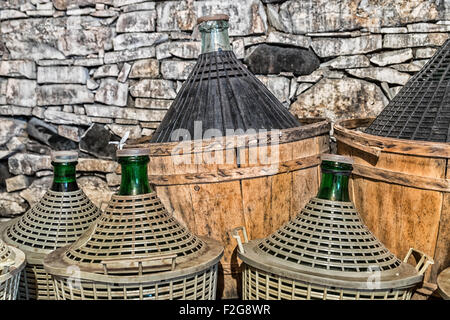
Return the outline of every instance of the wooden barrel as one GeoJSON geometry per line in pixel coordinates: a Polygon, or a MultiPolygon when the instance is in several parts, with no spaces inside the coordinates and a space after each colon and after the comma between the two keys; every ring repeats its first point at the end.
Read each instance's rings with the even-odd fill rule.
{"type": "Polygon", "coordinates": [[[237,259],[236,244],[228,232],[236,227],[245,225],[251,238],[264,238],[297,214],[310,198],[317,193],[320,178],[319,174],[320,154],[329,151],[329,133],[331,126],[328,121],[320,121],[295,128],[256,134],[249,134],[211,139],[189,141],[183,147],[178,143],[163,143],[157,144],[137,142],[128,144],[129,147],[148,147],[151,151],[149,167],[149,180],[155,187],[159,197],[169,211],[195,234],[208,236],[221,241],[225,248],[219,269],[218,298],[237,298],[241,286],[239,264],[237,259]],[[268,155],[272,161],[264,161],[264,155],[268,155]],[[227,161],[220,161],[221,157],[227,161]]]}
{"type": "Polygon", "coordinates": [[[411,246],[433,257],[435,263],[425,276],[425,281],[435,283],[438,274],[450,264],[450,172],[449,168],[450,144],[396,139],[370,135],[353,129],[368,127],[374,118],[339,121],[334,126],[334,136],[336,137],[338,154],[352,156],[355,161],[352,179],[350,184],[351,196],[366,224],[383,243],[397,256],[404,257],[411,246]]]}

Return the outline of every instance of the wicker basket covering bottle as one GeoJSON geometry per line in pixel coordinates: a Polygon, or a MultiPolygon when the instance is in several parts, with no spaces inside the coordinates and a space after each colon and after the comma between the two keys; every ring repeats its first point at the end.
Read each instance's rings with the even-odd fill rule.
{"type": "Polygon", "coordinates": [[[0,239],[0,300],[12,300],[16,299],[20,277],[20,273],[25,266],[25,254],[20,250],[16,248],[6,245],[3,240],[0,239]]]}
{"type": "Polygon", "coordinates": [[[21,249],[26,255],[27,265],[22,273],[19,289],[19,299],[54,299],[54,293],[53,284],[50,277],[45,271],[42,264],[45,256],[54,249],[70,244],[74,241],[98,218],[100,211],[87,197],[77,184],[76,179],[76,168],[78,153],[74,151],[57,151],[52,154],[52,164],[54,168],[54,176],[52,185],[39,202],[22,216],[7,223],[3,226],[1,234],[6,243],[21,249]]]}
{"type": "Polygon", "coordinates": [[[324,119],[302,125],[288,110],[241,61],[237,59],[231,48],[228,32],[228,15],[216,15],[198,18],[198,25],[202,38],[202,53],[157,130],[151,135],[128,143],[130,147],[144,147],[150,149],[152,160],[149,165],[149,178],[162,202],[169,211],[198,235],[206,235],[220,241],[225,247],[224,255],[219,266],[219,298],[238,298],[240,274],[236,257],[234,240],[228,236],[231,229],[244,224],[254,237],[265,237],[287,221],[318,191],[320,154],[329,151],[329,139],[330,123],[324,119]],[[309,188],[300,188],[307,183],[309,188]]]}
{"type": "Polygon", "coordinates": [[[350,158],[325,154],[322,158],[322,182],[317,196],[312,199],[295,218],[265,239],[248,241],[244,228],[245,244],[241,242],[238,229],[233,230],[233,236],[238,240],[239,256],[243,261],[243,299],[314,299],[335,300],[384,299],[393,300],[410,298],[414,289],[423,280],[423,274],[429,265],[433,263],[427,256],[412,249],[403,262],[396,257],[379,242],[363,223],[348,196],[348,179],[352,169],[352,162],[350,158]],[[412,254],[420,257],[415,268],[406,262],[412,254]]]}
{"type": "Polygon", "coordinates": [[[70,300],[135,299],[141,300],[162,299],[215,299],[218,263],[223,253],[223,248],[217,241],[198,237],[192,234],[167,212],[157,196],[150,188],[147,175],[148,154],[149,149],[135,149],[117,150],[122,172],[122,180],[119,193],[114,195],[99,220],[73,244],[56,250],[47,256],[44,262],[45,269],[53,276],[58,300],[70,300]]]}

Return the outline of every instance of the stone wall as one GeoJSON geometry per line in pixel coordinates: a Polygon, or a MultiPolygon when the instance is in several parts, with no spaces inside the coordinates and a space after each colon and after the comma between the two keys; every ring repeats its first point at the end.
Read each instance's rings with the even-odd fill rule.
{"type": "Polygon", "coordinates": [[[81,156],[78,167],[80,175],[79,183],[98,205],[108,200],[121,179],[115,172],[114,147],[107,142],[118,140],[129,130],[132,138],[150,135],[158,125],[193,66],[200,50],[199,31],[192,32],[197,16],[221,12],[230,14],[230,35],[235,53],[292,112],[300,117],[326,117],[332,120],[378,114],[413,74],[420,69],[447,38],[450,28],[450,0],[251,0],[155,1],[133,0],[7,0],[0,3],[0,217],[10,217],[21,214],[41,196],[51,181],[50,149],[79,149],[81,156]]]}

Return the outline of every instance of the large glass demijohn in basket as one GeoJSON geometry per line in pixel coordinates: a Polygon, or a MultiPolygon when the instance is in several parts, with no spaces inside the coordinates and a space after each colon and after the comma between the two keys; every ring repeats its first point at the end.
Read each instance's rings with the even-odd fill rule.
{"type": "Polygon", "coordinates": [[[284,299],[363,300],[370,299],[403,300],[410,299],[416,287],[422,282],[424,273],[429,265],[433,263],[432,259],[417,250],[411,249],[403,262],[391,253],[371,232],[365,225],[350,199],[348,191],[348,182],[352,169],[352,158],[334,155],[323,155],[321,167],[322,175],[321,183],[317,196],[312,198],[295,218],[264,239],[248,241],[245,228],[236,228],[231,232],[238,242],[238,257],[243,260],[243,298],[251,300],[256,299],[284,299]],[[412,255],[418,260],[415,267],[407,262],[412,255]],[[240,229],[244,234],[244,244],[239,234],[240,229]]]}
{"type": "Polygon", "coordinates": [[[44,261],[45,269],[53,276],[57,298],[61,300],[95,300],[132,299],[136,300],[183,299],[215,299],[218,263],[223,253],[223,247],[216,241],[206,238],[196,236],[178,222],[164,207],[156,194],[150,187],[147,174],[147,166],[149,162],[149,149],[130,148],[117,151],[118,161],[121,165],[122,178],[119,192],[113,195],[107,207],[98,220],[73,244],[54,251],[44,261]]]}
{"type": "Polygon", "coordinates": [[[43,268],[43,260],[46,255],[57,248],[65,246],[73,242],[99,217],[100,211],[79,187],[76,180],[76,167],[79,154],[75,151],[54,151],[51,157],[54,173],[52,185],[36,205],[35,205],[22,216],[6,223],[0,233],[6,243],[20,249],[25,253],[27,264],[21,276],[18,299],[55,299],[53,284],[50,277],[43,268]]]}
{"type": "Polygon", "coordinates": [[[247,68],[236,56],[232,49],[228,33],[229,25],[229,17],[224,14],[199,17],[197,22],[201,37],[202,48],[196,64],[183,85],[161,123],[151,137],[151,142],[160,143],[178,141],[181,137],[185,140],[207,139],[203,137],[213,130],[215,136],[227,136],[245,134],[247,130],[265,130],[293,128],[301,126],[300,122],[289,111],[247,68]]]}

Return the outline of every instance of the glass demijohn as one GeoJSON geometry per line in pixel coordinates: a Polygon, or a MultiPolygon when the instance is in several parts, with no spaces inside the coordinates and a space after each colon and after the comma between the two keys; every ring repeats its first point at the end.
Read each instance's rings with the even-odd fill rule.
{"type": "Polygon", "coordinates": [[[120,188],[118,194],[122,196],[131,195],[137,195],[151,193],[152,190],[149,184],[147,171],[147,167],[149,160],[148,152],[144,149],[127,149],[123,150],[118,150],[118,161],[121,165],[122,176],[120,188]]]}
{"type": "Polygon", "coordinates": [[[53,153],[52,159],[52,163],[51,163],[54,168],[54,175],[51,190],[58,192],[69,192],[79,190],[76,179],[76,168],[78,156],[77,152],[71,151],[59,151],[53,153]]]}
{"type": "Polygon", "coordinates": [[[351,163],[346,158],[333,155],[323,155],[322,160],[321,169],[322,175],[320,187],[316,198],[327,200],[347,202],[350,201],[348,190],[349,177],[353,168],[351,163]]]}
{"type": "MultiPolygon", "coordinates": [[[[206,20],[200,23],[199,29],[201,33],[202,45],[202,49],[201,54],[206,53],[218,51],[232,51],[228,34],[228,17],[224,16],[222,20],[206,20]]],[[[206,16],[205,19],[209,19],[206,16]]]]}

